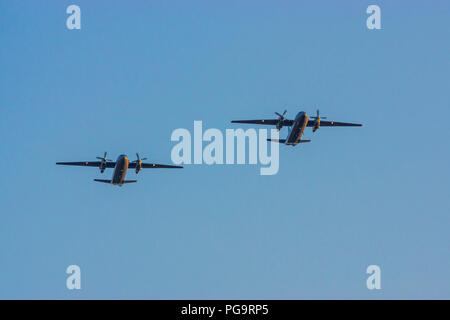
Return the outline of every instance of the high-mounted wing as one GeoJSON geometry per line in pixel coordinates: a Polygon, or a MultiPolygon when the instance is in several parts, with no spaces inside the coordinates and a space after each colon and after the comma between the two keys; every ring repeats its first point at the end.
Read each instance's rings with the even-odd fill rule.
{"type": "MultiPolygon", "coordinates": [[[[98,167],[100,166],[101,162],[99,161],[87,161],[83,162],[58,162],[55,164],[60,165],[64,165],[79,166],[98,167]]],[[[116,163],[114,162],[108,161],[105,163],[105,167],[108,168],[114,168],[116,163]]]]}
{"type": "MultiPolygon", "coordinates": [[[[264,119],[262,120],[234,120],[230,122],[233,123],[242,123],[251,124],[270,125],[276,125],[280,123],[280,120],[278,119],[264,119]]],[[[286,120],[282,120],[282,125],[285,126],[292,126],[293,124],[293,120],[292,120],[284,119],[286,120]]]]}
{"type": "MultiPolygon", "coordinates": [[[[169,165],[160,164],[148,163],[141,163],[141,167],[144,168],[183,168],[183,166],[169,165]]],[[[130,162],[128,168],[136,168],[137,163],[135,162],[130,162]]]]}
{"type": "MultiPolygon", "coordinates": [[[[352,123],[337,122],[331,121],[325,121],[321,120],[320,123],[320,127],[331,127],[335,126],[342,127],[349,127],[362,126],[362,124],[352,123]]],[[[315,125],[315,121],[313,120],[309,120],[307,126],[310,127],[314,127],[315,125]]]]}

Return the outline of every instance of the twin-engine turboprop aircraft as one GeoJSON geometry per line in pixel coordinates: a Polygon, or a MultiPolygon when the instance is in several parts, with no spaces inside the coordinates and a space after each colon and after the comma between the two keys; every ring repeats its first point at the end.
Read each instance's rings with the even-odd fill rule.
{"type": "MultiPolygon", "coordinates": [[[[362,124],[327,121],[322,121],[325,117],[320,118],[319,110],[317,110],[317,115],[309,118],[307,114],[302,111],[297,114],[294,120],[285,119],[286,109],[283,114],[275,113],[280,118],[276,119],[256,120],[233,120],[232,123],[243,123],[252,124],[275,125],[278,132],[284,126],[289,126],[288,135],[286,139],[268,139],[266,140],[294,146],[300,143],[310,142],[310,140],[302,140],[301,138],[306,127],[312,127],[313,133],[321,127],[349,127],[362,126],[362,124]]],[[[143,168],[183,168],[182,166],[168,165],[149,163],[143,163],[147,158],[140,159],[139,155],[136,152],[137,160],[129,162],[127,156],[123,154],[118,157],[116,163],[106,158],[106,151],[103,157],[96,157],[102,161],[66,162],[56,162],[57,165],[87,166],[92,167],[98,167],[102,174],[106,168],[114,168],[113,179],[94,179],[94,181],[121,186],[126,183],[134,183],[138,180],[125,180],[126,174],[128,168],[134,168],[137,175],[143,168]]]]}
{"type": "Polygon", "coordinates": [[[310,142],[312,140],[300,140],[306,127],[312,127],[312,131],[314,132],[321,127],[347,127],[362,126],[362,124],[327,121],[323,121],[320,119],[327,119],[324,117],[320,117],[318,109],[317,111],[317,115],[310,118],[314,120],[309,120],[308,115],[302,111],[297,114],[294,120],[285,119],[286,110],[281,115],[277,112],[274,113],[280,117],[278,119],[256,120],[235,120],[230,122],[235,123],[245,123],[252,124],[271,125],[275,125],[278,131],[284,126],[289,126],[288,135],[286,139],[268,139],[268,141],[272,141],[294,146],[300,143],[310,142]]]}
{"type": "Polygon", "coordinates": [[[102,161],[68,162],[57,162],[56,165],[64,165],[81,166],[98,167],[102,174],[106,168],[114,168],[113,176],[111,180],[103,179],[93,179],[97,182],[109,183],[109,184],[121,186],[126,183],[133,183],[138,181],[136,180],[125,180],[126,174],[128,168],[134,168],[137,175],[143,168],[184,168],[181,166],[168,165],[149,163],[143,163],[142,161],[148,159],[146,158],[140,159],[139,155],[136,152],[137,160],[130,162],[129,161],[126,155],[122,154],[117,158],[116,162],[110,160],[106,158],[106,151],[103,157],[96,157],[102,161]]]}

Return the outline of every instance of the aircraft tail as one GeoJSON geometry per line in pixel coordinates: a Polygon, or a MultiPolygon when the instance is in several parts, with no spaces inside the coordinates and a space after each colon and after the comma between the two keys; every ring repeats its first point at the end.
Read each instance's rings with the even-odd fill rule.
{"type": "Polygon", "coordinates": [[[286,139],[267,139],[267,141],[282,143],[285,143],[286,141],[286,139]]]}
{"type": "Polygon", "coordinates": [[[109,183],[110,185],[111,181],[112,180],[98,179],[94,179],[94,181],[99,182],[105,183],[109,183]]]}

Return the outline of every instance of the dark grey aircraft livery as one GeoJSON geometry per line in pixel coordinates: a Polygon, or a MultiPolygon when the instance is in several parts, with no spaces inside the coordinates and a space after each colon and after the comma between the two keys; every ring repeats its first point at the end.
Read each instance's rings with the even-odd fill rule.
{"type": "Polygon", "coordinates": [[[317,111],[317,115],[312,117],[310,121],[308,115],[302,111],[297,114],[294,120],[285,119],[286,110],[281,114],[277,112],[274,113],[280,117],[277,119],[255,120],[234,120],[230,122],[235,123],[259,124],[264,125],[275,125],[278,131],[284,126],[289,126],[288,135],[286,139],[267,139],[268,141],[272,141],[294,146],[300,143],[310,142],[312,140],[300,140],[306,127],[312,127],[312,131],[314,132],[321,127],[349,127],[362,126],[362,124],[327,121],[323,121],[320,119],[327,119],[324,117],[320,117],[318,109],[317,111]]]}
{"type": "Polygon", "coordinates": [[[146,158],[140,159],[139,155],[136,152],[137,160],[130,162],[129,161],[126,155],[122,154],[117,158],[116,162],[110,160],[106,158],[106,151],[103,158],[96,157],[102,161],[69,162],[58,162],[55,164],[60,165],[85,166],[92,167],[98,167],[102,174],[106,168],[114,168],[114,171],[112,179],[94,179],[94,181],[99,182],[115,185],[121,186],[126,183],[133,183],[138,181],[136,180],[125,180],[126,174],[128,168],[134,168],[137,175],[143,168],[184,168],[181,166],[168,165],[149,163],[145,163],[141,161],[148,159],[146,158]]]}

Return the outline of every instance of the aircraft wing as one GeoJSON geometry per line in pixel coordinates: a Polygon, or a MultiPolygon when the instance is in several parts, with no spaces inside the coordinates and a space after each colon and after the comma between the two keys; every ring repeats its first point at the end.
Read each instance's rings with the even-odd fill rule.
{"type": "MultiPolygon", "coordinates": [[[[64,165],[79,166],[98,167],[100,166],[101,162],[99,161],[86,161],[82,162],[58,162],[55,164],[60,165],[64,165]]],[[[108,168],[114,168],[116,163],[115,162],[107,161],[105,167],[108,168]]]]}
{"type": "MultiPolygon", "coordinates": [[[[142,168],[183,168],[183,166],[167,165],[162,164],[146,163],[142,163],[142,168]]],[[[128,168],[136,168],[136,162],[130,162],[128,168]]]]}
{"type": "MultiPolygon", "coordinates": [[[[327,121],[321,120],[320,123],[320,127],[331,127],[335,126],[342,127],[347,127],[362,126],[362,124],[352,123],[337,122],[331,121],[327,121]]],[[[314,127],[315,123],[315,121],[313,120],[309,120],[307,126],[310,127],[314,127]]]]}
{"type": "MultiPolygon", "coordinates": [[[[279,119],[264,119],[260,120],[234,120],[230,122],[233,123],[242,123],[251,124],[270,125],[276,125],[279,123],[279,119]]],[[[292,126],[293,122],[293,120],[284,119],[282,123],[283,126],[292,126]]]]}

